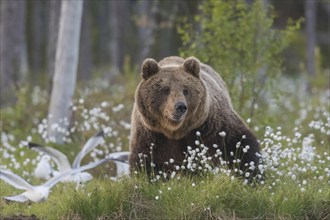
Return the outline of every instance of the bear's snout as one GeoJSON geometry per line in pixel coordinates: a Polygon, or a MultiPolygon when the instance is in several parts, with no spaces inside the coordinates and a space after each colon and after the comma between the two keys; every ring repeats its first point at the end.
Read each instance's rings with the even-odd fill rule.
{"type": "Polygon", "coordinates": [[[187,111],[187,107],[185,103],[183,102],[177,102],[175,105],[176,114],[183,114],[187,111]]]}

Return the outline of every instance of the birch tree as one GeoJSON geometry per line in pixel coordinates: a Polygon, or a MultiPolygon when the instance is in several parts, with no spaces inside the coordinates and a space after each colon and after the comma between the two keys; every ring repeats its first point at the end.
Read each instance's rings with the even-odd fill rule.
{"type": "Polygon", "coordinates": [[[71,115],[71,110],[70,108],[75,88],[78,62],[80,33],[83,5],[83,1],[63,1],[61,6],[60,25],[56,50],[55,71],[53,79],[53,84],[49,109],[48,122],[48,135],[50,140],[59,143],[64,142],[67,132],[71,115]]]}

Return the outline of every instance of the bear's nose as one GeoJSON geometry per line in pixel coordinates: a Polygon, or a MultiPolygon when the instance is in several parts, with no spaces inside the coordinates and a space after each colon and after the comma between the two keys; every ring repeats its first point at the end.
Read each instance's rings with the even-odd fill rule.
{"type": "Polygon", "coordinates": [[[175,104],[175,108],[178,113],[185,113],[187,109],[187,105],[186,107],[185,103],[181,102],[179,102],[175,104]]]}

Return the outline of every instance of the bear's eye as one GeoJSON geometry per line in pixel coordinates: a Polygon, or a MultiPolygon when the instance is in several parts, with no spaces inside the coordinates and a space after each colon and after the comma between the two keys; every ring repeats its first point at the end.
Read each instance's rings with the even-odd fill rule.
{"type": "Polygon", "coordinates": [[[183,93],[184,95],[188,95],[188,93],[189,93],[187,89],[183,89],[183,93]]]}
{"type": "Polygon", "coordinates": [[[164,88],[162,92],[164,93],[162,94],[169,95],[170,93],[170,88],[164,88]]]}

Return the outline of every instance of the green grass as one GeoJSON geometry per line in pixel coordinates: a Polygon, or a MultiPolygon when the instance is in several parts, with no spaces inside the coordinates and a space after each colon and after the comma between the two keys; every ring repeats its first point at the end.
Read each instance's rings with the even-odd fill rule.
{"type": "MultiPolygon", "coordinates": [[[[289,218],[298,219],[306,218],[313,219],[327,219],[330,213],[329,189],[328,184],[311,186],[303,193],[290,181],[281,182],[271,191],[268,183],[262,186],[252,187],[248,185],[243,186],[240,180],[232,180],[225,176],[209,176],[208,178],[198,179],[183,177],[179,179],[151,184],[143,178],[126,179],[119,182],[114,182],[103,179],[94,180],[86,185],[84,189],[76,190],[74,185],[65,185],[61,184],[55,187],[47,202],[35,204],[7,204],[1,202],[2,216],[9,216],[21,214],[28,216],[33,214],[42,219],[123,219],[179,219],[240,218],[285,219],[289,218]],[[318,192],[322,188],[322,193],[318,192]]],[[[8,186],[3,191],[9,192],[8,186]]]]}
{"type": "MultiPolygon", "coordinates": [[[[255,131],[262,142],[261,147],[267,151],[269,165],[267,169],[265,182],[256,186],[244,185],[242,180],[223,173],[206,175],[202,177],[192,176],[177,176],[173,179],[156,181],[151,183],[146,178],[134,176],[115,183],[105,176],[112,173],[109,166],[103,165],[91,171],[95,179],[76,190],[76,184],[58,184],[52,190],[47,201],[40,203],[10,203],[0,200],[0,217],[21,216],[29,216],[34,215],[41,219],[234,219],[330,219],[330,154],[329,150],[330,136],[330,117],[328,97],[323,88],[316,91],[315,95],[298,95],[294,89],[292,93],[286,93],[278,99],[278,108],[275,112],[265,108],[265,113],[253,119],[250,125],[255,131]],[[286,149],[298,154],[301,150],[304,140],[311,140],[311,146],[315,147],[316,157],[310,162],[297,158],[291,158],[280,156],[286,149]],[[265,136],[265,129],[268,125],[273,128],[271,134],[265,136]],[[319,123],[321,127],[309,125],[313,121],[319,123]],[[293,141],[297,132],[302,136],[293,141]],[[268,147],[266,139],[271,143],[268,147]]],[[[88,129],[80,127],[84,122],[93,123],[81,116],[84,109],[89,110],[99,106],[102,112],[110,117],[109,121],[96,117],[96,123],[101,127],[109,127],[113,130],[106,138],[106,145],[97,148],[104,151],[128,150],[128,142],[129,130],[121,126],[121,121],[129,122],[136,80],[130,80],[127,75],[115,81],[121,85],[103,88],[93,85],[80,85],[74,101],[78,109],[73,117],[77,124],[77,130],[71,134],[72,143],[60,145],[49,143],[47,145],[55,147],[66,153],[71,161],[87,139],[98,130],[92,127],[88,129]],[[119,104],[124,104],[124,108],[118,112],[111,110],[119,104]],[[83,91],[87,88],[100,88],[89,93],[83,91]],[[103,101],[109,102],[108,106],[100,107],[103,101]],[[79,103],[80,98],[84,98],[84,104],[79,103]]],[[[1,110],[1,132],[0,165],[7,167],[26,178],[33,184],[40,184],[44,182],[30,177],[35,167],[37,154],[21,146],[20,142],[31,137],[36,143],[46,144],[45,140],[38,129],[47,111],[47,98],[31,105],[31,95],[34,89],[26,87],[20,91],[17,105],[1,110]],[[5,141],[7,135],[13,137],[5,141]]],[[[22,192],[0,180],[0,197],[14,195],[22,192]]],[[[84,159],[83,163],[90,161],[95,156],[91,155],[84,159]]],[[[103,158],[105,153],[96,157],[103,158]]]]}

